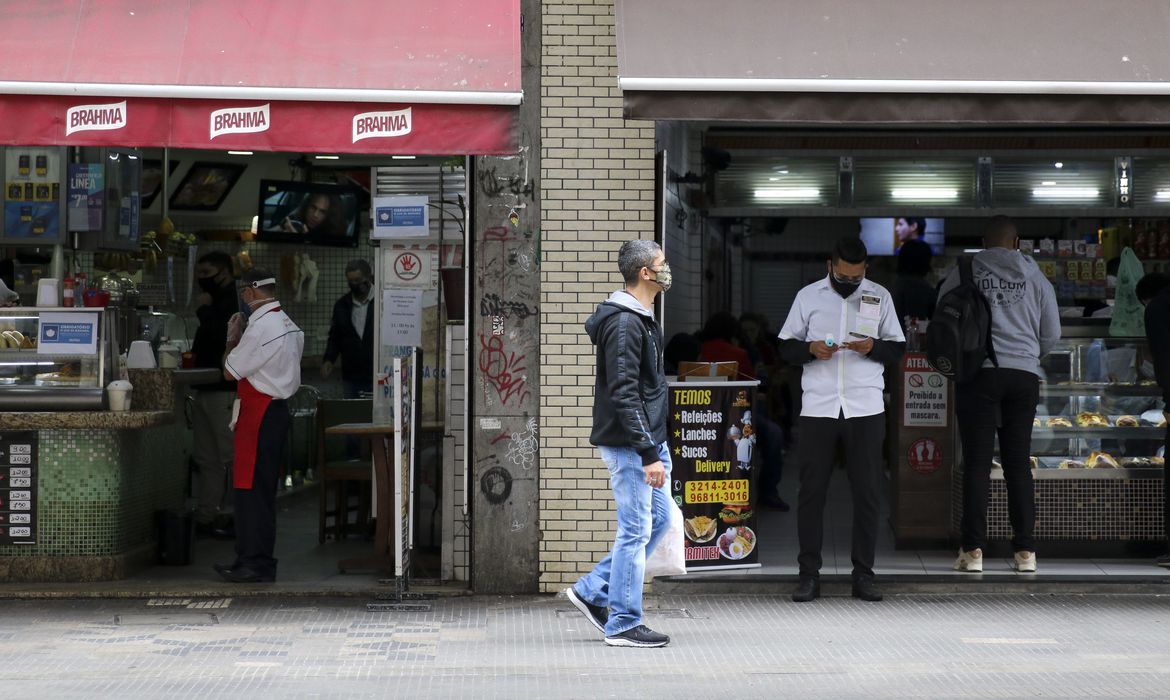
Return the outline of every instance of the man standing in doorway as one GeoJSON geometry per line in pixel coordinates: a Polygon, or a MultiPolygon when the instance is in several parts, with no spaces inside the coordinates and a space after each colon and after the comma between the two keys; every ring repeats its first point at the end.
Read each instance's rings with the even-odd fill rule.
{"type": "Polygon", "coordinates": [[[299,388],[304,337],[302,332],[283,311],[275,298],[276,280],[269,272],[253,268],[244,274],[240,290],[240,312],[231,318],[228,333],[228,351],[224,361],[224,378],[238,381],[238,406],[235,412],[233,473],[236,521],[236,560],[230,565],[215,565],[215,569],[226,580],[232,582],[269,582],[275,580],[277,561],[274,557],[276,521],[275,498],[280,472],[280,459],[291,422],[287,401],[299,388]]]}
{"type": "Polygon", "coordinates": [[[334,304],[331,323],[321,372],[324,379],[330,377],[337,359],[341,359],[345,399],[352,399],[371,394],[372,386],[374,358],[373,305],[373,274],[370,266],[365,260],[357,259],[346,264],[345,273],[349,291],[334,304]]]}
{"type": "MultiPolygon", "coordinates": [[[[1033,533],[1036,517],[1031,455],[1032,428],[1039,399],[1040,360],[1061,337],[1060,315],[1053,287],[1033,259],[1018,252],[1019,237],[1014,223],[1005,216],[992,217],[984,233],[985,249],[972,259],[972,277],[991,307],[991,349],[995,364],[989,359],[971,382],[956,384],[956,416],[963,449],[963,511],[961,521],[961,545],[953,569],[981,573],[987,534],[987,507],[992,459],[997,435],[1013,534],[1014,563],[1018,572],[1035,573],[1037,566],[1033,533]]],[[[961,283],[958,268],[949,275],[940,288],[940,298],[961,283]]]]}
{"type": "MultiPolygon", "coordinates": [[[[1163,413],[1167,420],[1165,447],[1170,447],[1170,288],[1164,275],[1150,273],[1139,281],[1136,291],[1138,298],[1145,306],[1145,324],[1150,353],[1152,357],[1156,380],[1163,394],[1163,413]]],[[[1158,566],[1170,568],[1170,466],[1164,466],[1163,488],[1164,498],[1164,525],[1167,542],[1167,550],[1155,560],[1158,566]]]]}
{"type": "Polygon", "coordinates": [[[798,508],[799,583],[791,598],[797,602],[809,602],[819,597],[824,507],[837,445],[843,444],[853,500],[852,550],[853,596],[870,602],[883,599],[875,583],[873,568],[879,519],[885,421],[883,395],[885,366],[896,362],[904,354],[905,342],[889,291],[866,278],[867,250],[859,238],[839,240],[829,261],[827,277],[800,290],[780,334],[782,358],[792,365],[803,365],[803,394],[797,448],[800,477],[798,508]]]}
{"type": "Polygon", "coordinates": [[[669,638],[642,625],[642,591],[646,557],[668,529],[672,510],[669,493],[671,459],[667,441],[667,395],[661,330],[651,310],[656,295],[671,288],[671,272],[661,248],[653,241],[635,240],[622,244],[617,262],[626,286],[599,305],[584,327],[596,348],[596,379],[591,443],[597,447],[608,470],[617,510],[617,532],[613,549],[594,569],[566,591],[567,597],[599,631],[603,631],[607,645],[627,647],[661,647],[669,643],[669,638]]]}
{"type": "MultiPolygon", "coordinates": [[[[226,380],[197,386],[192,407],[192,420],[194,439],[194,460],[198,470],[196,527],[199,534],[220,537],[234,536],[230,491],[233,441],[230,425],[236,390],[236,381],[226,380]]],[[[212,251],[200,257],[195,268],[196,281],[201,292],[197,298],[197,315],[199,323],[192,345],[196,367],[222,369],[227,342],[229,320],[238,310],[232,259],[226,252],[212,251]]]]}

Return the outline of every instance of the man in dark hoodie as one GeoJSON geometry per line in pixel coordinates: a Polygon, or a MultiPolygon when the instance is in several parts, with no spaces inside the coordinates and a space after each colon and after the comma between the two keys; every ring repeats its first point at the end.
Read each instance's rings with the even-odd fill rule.
{"type": "MultiPolygon", "coordinates": [[[[1170,419],[1170,285],[1164,274],[1150,273],[1140,280],[1135,291],[1140,302],[1145,305],[1145,324],[1150,353],[1153,359],[1156,380],[1163,393],[1163,411],[1166,418],[1170,419]]],[[[1167,539],[1167,551],[1156,559],[1157,565],[1170,568],[1170,466],[1166,466],[1164,477],[1164,523],[1167,539]]],[[[1165,445],[1170,446],[1170,420],[1168,421],[1165,445]]]]}
{"type": "Polygon", "coordinates": [[[661,647],[669,643],[669,638],[642,625],[642,591],[646,558],[669,528],[672,507],[669,491],[671,460],[667,442],[667,388],[664,369],[661,330],[651,310],[656,295],[671,288],[671,272],[661,248],[653,241],[637,240],[624,243],[619,252],[618,266],[626,286],[599,305],[584,327],[596,348],[596,379],[591,444],[596,445],[608,469],[617,510],[617,532],[613,549],[594,569],[566,591],[567,598],[604,634],[607,645],[627,647],[661,647]]]}
{"type": "MultiPolygon", "coordinates": [[[[1060,338],[1060,318],[1054,290],[1033,259],[1018,252],[1019,237],[1014,223],[1005,216],[992,217],[984,233],[985,250],[975,256],[972,266],[974,280],[991,306],[991,334],[996,366],[989,359],[972,381],[956,385],[956,416],[963,446],[963,511],[961,523],[961,547],[953,567],[958,571],[982,572],[987,529],[986,514],[994,442],[998,432],[1002,468],[1008,493],[1009,518],[1013,529],[1014,564],[1018,571],[1028,573],[1037,571],[1033,533],[1035,521],[1034,487],[1030,459],[1032,429],[1039,397],[1040,360],[1060,338]]],[[[951,273],[940,288],[939,299],[960,283],[958,268],[951,273]]]]}

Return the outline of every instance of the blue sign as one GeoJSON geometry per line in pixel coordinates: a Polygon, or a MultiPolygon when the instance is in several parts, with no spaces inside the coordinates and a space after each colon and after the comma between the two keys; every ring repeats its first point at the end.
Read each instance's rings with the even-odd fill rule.
{"type": "Polygon", "coordinates": [[[399,196],[377,197],[373,203],[373,238],[400,238],[427,237],[429,233],[428,209],[429,201],[426,196],[397,195],[399,196]]]}
{"type": "Polygon", "coordinates": [[[391,206],[389,207],[378,207],[376,213],[379,226],[398,227],[412,227],[425,225],[424,207],[418,206],[391,206]]]}
{"type": "Polygon", "coordinates": [[[64,345],[90,345],[94,343],[94,325],[90,323],[42,323],[40,327],[40,342],[64,345]]]}

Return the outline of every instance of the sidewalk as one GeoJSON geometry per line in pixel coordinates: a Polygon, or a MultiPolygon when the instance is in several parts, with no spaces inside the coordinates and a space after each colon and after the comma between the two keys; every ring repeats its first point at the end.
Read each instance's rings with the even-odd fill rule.
{"type": "Polygon", "coordinates": [[[895,595],[875,605],[844,597],[797,605],[774,595],[657,596],[648,599],[647,623],[673,636],[671,646],[658,650],[614,649],[566,601],[552,597],[469,597],[438,600],[430,613],[370,613],[354,599],[235,599],[172,601],[6,601],[0,623],[0,677],[7,697],[93,698],[220,697],[230,696],[420,698],[778,698],[1165,698],[1170,684],[1170,596],[977,596],[895,595]]]}

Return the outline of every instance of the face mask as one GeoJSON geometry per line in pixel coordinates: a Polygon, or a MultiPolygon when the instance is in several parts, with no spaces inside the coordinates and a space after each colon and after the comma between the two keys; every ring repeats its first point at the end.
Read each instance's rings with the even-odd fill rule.
{"type": "Polygon", "coordinates": [[[359,297],[364,299],[369,292],[371,287],[370,282],[365,281],[357,284],[349,284],[349,288],[355,297],[359,297]]]}
{"type": "Polygon", "coordinates": [[[250,304],[241,297],[240,300],[240,312],[246,317],[250,316],[253,310],[250,304]]]}
{"type": "Polygon", "coordinates": [[[206,293],[211,294],[218,290],[220,285],[215,280],[215,276],[212,277],[198,278],[197,281],[199,288],[206,293]]]}
{"type": "Polygon", "coordinates": [[[659,285],[664,293],[669,291],[672,285],[672,274],[670,266],[668,263],[664,263],[660,269],[656,273],[656,277],[654,281],[659,285]]]}
{"type": "Polygon", "coordinates": [[[861,281],[855,282],[850,282],[840,281],[836,274],[830,273],[830,280],[832,288],[843,298],[847,298],[853,294],[860,287],[861,281]]]}

